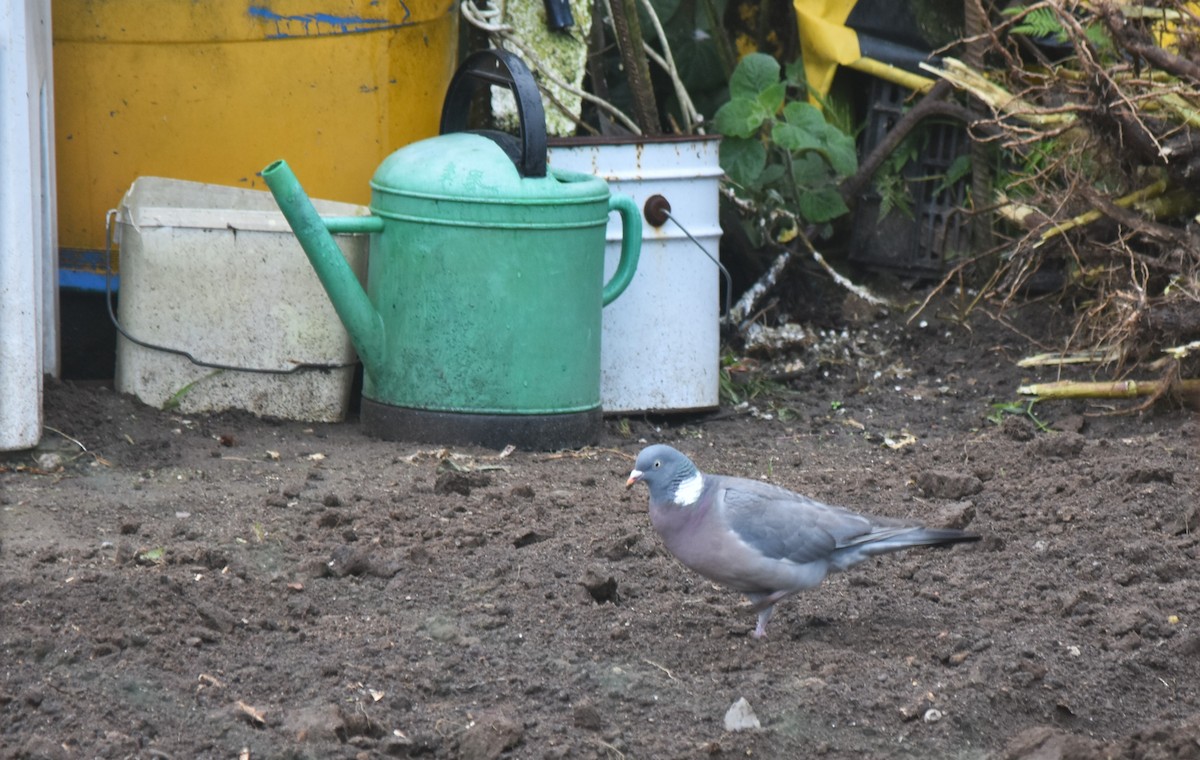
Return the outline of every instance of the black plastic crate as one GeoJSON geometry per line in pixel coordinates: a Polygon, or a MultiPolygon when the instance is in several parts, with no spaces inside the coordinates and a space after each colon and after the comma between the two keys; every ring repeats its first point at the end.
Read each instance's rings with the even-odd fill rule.
{"type": "MultiPolygon", "coordinates": [[[[970,243],[970,228],[964,206],[967,188],[967,177],[945,187],[944,176],[954,162],[969,152],[969,141],[962,124],[925,120],[911,134],[925,136],[918,157],[903,168],[902,177],[911,202],[912,216],[895,206],[881,219],[881,198],[872,183],[856,201],[849,259],[859,265],[891,271],[899,275],[918,278],[937,277],[946,272],[946,262],[967,251],[970,243]]],[[[896,84],[872,78],[866,123],[859,155],[869,155],[900,119],[911,91],[896,84]]]]}

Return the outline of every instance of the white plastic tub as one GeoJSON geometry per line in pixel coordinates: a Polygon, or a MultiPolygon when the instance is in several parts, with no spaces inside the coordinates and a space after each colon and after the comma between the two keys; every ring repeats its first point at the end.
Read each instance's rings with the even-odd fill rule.
{"type": "MultiPolygon", "coordinates": [[[[296,370],[283,375],[201,366],[183,355],[139,345],[121,333],[117,347],[115,387],[153,406],[175,408],[184,413],[242,409],[258,415],[305,421],[341,421],[348,408],[356,358],[353,347],[311,265],[269,193],[215,185],[145,176],[134,182],[118,209],[116,236],[120,246],[120,287],[118,319],[125,333],[138,341],[186,353],[200,362],[246,369],[296,370]]],[[[361,281],[366,276],[368,236],[339,235],[334,237],[361,281]]],[[[367,215],[365,206],[315,200],[316,209],[326,215],[367,215]]]]}
{"type": "MultiPolygon", "coordinates": [[[[710,409],[719,406],[719,268],[675,223],[670,220],[658,228],[644,222],[643,244],[636,275],[623,295],[603,310],[601,369],[601,402],[605,413],[646,412],[678,412],[710,409]]],[[[552,168],[582,172],[605,178],[613,192],[629,195],[641,209],[652,195],[661,195],[671,204],[671,214],[716,258],[721,234],[719,219],[719,140],[713,137],[685,138],[666,137],[647,140],[596,141],[585,138],[554,142],[548,154],[552,168]]],[[[620,251],[620,224],[616,214],[610,216],[606,252],[606,279],[615,271],[620,251]]]]}

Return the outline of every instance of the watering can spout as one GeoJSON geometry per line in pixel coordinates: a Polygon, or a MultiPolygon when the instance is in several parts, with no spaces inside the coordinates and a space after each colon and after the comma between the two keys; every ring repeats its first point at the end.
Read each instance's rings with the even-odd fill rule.
{"type": "Polygon", "coordinates": [[[349,335],[367,372],[371,373],[384,365],[383,347],[385,342],[383,321],[332,237],[332,233],[377,233],[383,230],[383,220],[376,216],[321,218],[285,160],[276,160],[263,170],[262,175],[288,223],[292,228],[349,335]]]}

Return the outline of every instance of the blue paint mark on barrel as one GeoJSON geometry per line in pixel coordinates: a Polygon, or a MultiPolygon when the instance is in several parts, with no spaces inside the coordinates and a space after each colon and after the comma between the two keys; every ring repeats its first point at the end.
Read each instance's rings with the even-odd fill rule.
{"type": "Polygon", "coordinates": [[[401,0],[400,4],[404,11],[404,17],[399,21],[394,21],[388,18],[369,18],[358,16],[342,16],[320,13],[289,15],[280,14],[263,5],[250,5],[247,12],[250,16],[275,25],[276,33],[267,35],[266,39],[281,39],[294,37],[333,36],[357,34],[400,28],[410,24],[411,12],[401,0]]]}

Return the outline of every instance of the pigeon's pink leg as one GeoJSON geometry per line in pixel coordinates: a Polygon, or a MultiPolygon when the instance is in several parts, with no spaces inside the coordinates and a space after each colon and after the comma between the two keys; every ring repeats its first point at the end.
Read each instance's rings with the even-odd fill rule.
{"type": "Polygon", "coordinates": [[[760,611],[758,615],[756,628],[751,635],[756,639],[762,639],[766,637],[766,626],[774,611],[774,605],[769,605],[760,611]]]}

